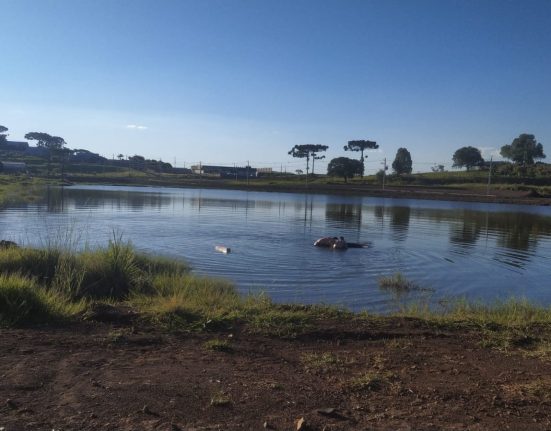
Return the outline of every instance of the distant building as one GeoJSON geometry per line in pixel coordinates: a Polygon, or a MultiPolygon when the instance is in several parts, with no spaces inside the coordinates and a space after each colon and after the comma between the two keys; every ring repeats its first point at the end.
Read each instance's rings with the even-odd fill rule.
{"type": "Polygon", "coordinates": [[[256,173],[257,171],[258,176],[263,175],[268,175],[274,172],[272,168],[257,168],[256,173]]]}
{"type": "Polygon", "coordinates": [[[171,167],[168,171],[169,173],[180,174],[191,174],[192,172],[192,170],[188,168],[181,168],[171,167]]]}
{"type": "Polygon", "coordinates": [[[191,169],[194,174],[200,174],[208,176],[218,177],[223,178],[239,178],[241,179],[249,177],[257,177],[257,169],[249,166],[241,167],[224,166],[208,165],[192,165],[191,169]]]}
{"type": "Polygon", "coordinates": [[[25,155],[39,157],[47,157],[49,153],[48,149],[44,147],[31,147],[29,146],[25,151],[25,155]]]}
{"type": "Polygon", "coordinates": [[[0,169],[2,173],[9,173],[7,174],[16,173],[25,173],[27,169],[26,164],[27,163],[21,162],[8,162],[2,161],[4,162],[0,162],[0,169]]]}
{"type": "Polygon", "coordinates": [[[29,144],[27,142],[21,141],[13,141],[5,140],[1,145],[1,149],[12,151],[25,151],[29,148],[29,144]]]}

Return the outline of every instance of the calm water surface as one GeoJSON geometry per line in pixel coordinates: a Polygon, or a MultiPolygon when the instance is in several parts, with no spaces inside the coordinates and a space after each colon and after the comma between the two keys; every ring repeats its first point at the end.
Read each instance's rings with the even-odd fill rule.
{"type": "Polygon", "coordinates": [[[79,186],[50,190],[39,203],[12,206],[1,210],[0,224],[1,238],[34,245],[41,245],[60,238],[69,227],[72,239],[80,245],[105,245],[114,232],[120,233],[140,250],[187,259],[198,273],[220,276],[234,281],[242,292],[264,291],[277,301],[338,304],[357,310],[387,311],[396,306],[396,293],[381,290],[377,284],[378,277],[400,272],[423,289],[408,292],[398,300],[428,300],[434,303],[452,297],[458,296],[489,301],[511,297],[526,297],[543,304],[551,304],[551,208],[507,205],[354,197],[214,190],[94,186],[79,186]],[[312,243],[317,237],[341,235],[350,241],[370,242],[370,248],[335,251],[313,247],[312,243]],[[231,247],[232,252],[227,255],[213,251],[216,244],[231,247]]]}

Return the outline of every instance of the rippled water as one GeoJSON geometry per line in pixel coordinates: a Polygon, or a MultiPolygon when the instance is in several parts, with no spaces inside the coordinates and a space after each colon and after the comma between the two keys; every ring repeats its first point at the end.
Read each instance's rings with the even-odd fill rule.
{"type": "Polygon", "coordinates": [[[408,292],[405,299],[438,301],[445,298],[459,296],[490,301],[516,296],[526,297],[545,304],[551,304],[551,208],[506,205],[391,199],[215,190],[80,186],[50,190],[39,203],[13,206],[1,210],[0,237],[28,244],[43,245],[49,241],[67,242],[66,234],[79,245],[105,245],[114,232],[121,233],[139,249],[149,252],[184,258],[191,263],[197,272],[224,277],[234,281],[242,292],[262,290],[278,301],[319,302],[343,305],[352,309],[389,310],[396,304],[396,293],[380,290],[377,280],[381,276],[400,272],[423,289],[408,292]],[[312,242],[320,236],[341,236],[350,241],[371,243],[370,248],[335,251],[313,247],[312,242]],[[225,255],[214,251],[216,244],[231,247],[232,253],[225,255]]]}

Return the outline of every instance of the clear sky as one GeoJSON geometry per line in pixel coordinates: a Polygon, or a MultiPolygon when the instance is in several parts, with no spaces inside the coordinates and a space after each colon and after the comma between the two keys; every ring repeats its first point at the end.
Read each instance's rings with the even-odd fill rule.
{"type": "Polygon", "coordinates": [[[522,133],[534,133],[551,160],[551,0],[400,0],[193,0],[0,0],[0,124],[9,128],[10,140],[20,140],[29,131],[40,131],[64,137],[70,148],[85,148],[106,156],[138,154],[182,166],[194,163],[244,165],[248,159],[253,166],[292,170],[303,167],[303,162],[286,155],[294,144],[328,144],[327,160],[341,155],[357,157],[342,150],[348,139],[377,140],[381,149],[368,153],[367,172],[377,171],[384,156],[391,163],[399,146],[410,150],[416,171],[425,171],[438,162],[450,166],[452,154],[458,147],[470,145],[480,148],[486,158],[522,133]]]}

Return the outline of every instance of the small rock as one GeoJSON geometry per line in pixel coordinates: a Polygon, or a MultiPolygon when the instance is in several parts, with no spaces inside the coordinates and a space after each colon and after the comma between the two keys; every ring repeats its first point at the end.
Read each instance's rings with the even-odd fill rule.
{"type": "Polygon", "coordinates": [[[302,431],[306,430],[306,422],[304,418],[304,416],[296,421],[296,430],[299,431],[303,430],[302,431]]]}
{"type": "Polygon", "coordinates": [[[7,399],[6,402],[6,406],[14,410],[18,408],[18,407],[14,401],[10,399],[7,399]]]}

